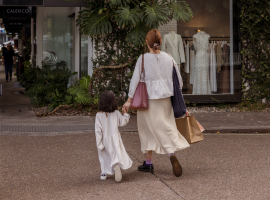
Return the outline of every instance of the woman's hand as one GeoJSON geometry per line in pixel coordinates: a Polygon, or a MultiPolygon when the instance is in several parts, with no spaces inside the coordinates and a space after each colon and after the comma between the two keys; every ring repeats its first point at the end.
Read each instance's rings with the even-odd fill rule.
{"type": "Polygon", "coordinates": [[[123,113],[128,112],[132,99],[129,97],[126,103],[123,105],[122,110],[123,113]]]}
{"type": "Polygon", "coordinates": [[[128,101],[123,105],[122,110],[123,113],[127,113],[129,109],[130,105],[130,101],[129,103],[128,101]]]}

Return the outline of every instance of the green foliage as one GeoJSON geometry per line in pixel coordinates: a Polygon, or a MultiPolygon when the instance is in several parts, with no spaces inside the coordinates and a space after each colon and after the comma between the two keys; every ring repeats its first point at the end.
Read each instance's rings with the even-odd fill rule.
{"type": "Polygon", "coordinates": [[[242,40],[243,44],[242,54],[243,56],[243,65],[242,69],[243,85],[243,100],[253,102],[258,102],[265,98],[268,102],[270,99],[270,53],[269,49],[270,39],[270,1],[252,0],[242,0],[242,13],[241,15],[242,19],[241,30],[243,34],[242,40]]]}
{"type": "Polygon", "coordinates": [[[31,105],[36,106],[41,106],[50,105],[51,110],[52,109],[58,106],[66,103],[65,95],[68,95],[67,90],[67,86],[69,78],[78,73],[76,72],[72,73],[66,66],[66,63],[62,61],[62,62],[57,63],[55,68],[51,69],[53,66],[43,65],[41,69],[37,66],[32,66],[26,67],[24,72],[20,78],[20,83],[26,90],[25,95],[31,99],[31,105]]]}
{"type": "Polygon", "coordinates": [[[92,105],[97,106],[97,105],[99,102],[99,96],[97,93],[96,95],[92,97],[89,93],[89,87],[91,79],[89,75],[84,77],[83,77],[79,80],[75,80],[75,82],[68,90],[68,92],[70,96],[66,96],[66,100],[70,103],[74,103],[76,105],[80,104],[85,105],[92,105]]]}
{"type": "Polygon", "coordinates": [[[110,90],[114,92],[118,101],[124,101],[128,96],[129,85],[136,62],[141,53],[145,53],[146,49],[145,38],[148,31],[153,28],[157,28],[162,25],[166,24],[174,18],[180,21],[188,21],[192,19],[193,14],[189,6],[185,1],[169,0],[152,1],[134,0],[86,0],[88,7],[80,12],[76,22],[80,29],[81,33],[93,37],[94,51],[96,56],[93,60],[94,70],[91,80],[91,84],[90,93],[92,98],[105,90],[110,90]],[[120,66],[125,65],[115,69],[114,66],[120,66]]]}
{"type": "Polygon", "coordinates": [[[185,1],[169,0],[152,1],[140,0],[86,0],[88,7],[80,12],[76,21],[78,26],[80,26],[81,33],[94,37],[103,35],[106,35],[115,31],[115,25],[118,32],[126,31],[126,35],[122,39],[129,45],[139,47],[143,46],[145,42],[143,41],[148,29],[156,28],[169,22],[172,18],[181,21],[186,22],[192,20],[193,14],[189,6],[185,1]]]}

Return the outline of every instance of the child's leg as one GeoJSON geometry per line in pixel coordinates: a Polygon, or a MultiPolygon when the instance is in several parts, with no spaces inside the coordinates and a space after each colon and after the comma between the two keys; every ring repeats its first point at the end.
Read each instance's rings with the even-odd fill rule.
{"type": "Polygon", "coordinates": [[[105,169],[105,162],[102,156],[101,155],[100,150],[98,150],[98,154],[100,163],[101,170],[101,174],[106,174],[105,169]]]}

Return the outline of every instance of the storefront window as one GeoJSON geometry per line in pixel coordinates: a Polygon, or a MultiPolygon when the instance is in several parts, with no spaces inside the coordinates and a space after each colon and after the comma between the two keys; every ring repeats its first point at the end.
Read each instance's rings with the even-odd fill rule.
{"type": "Polygon", "coordinates": [[[43,61],[52,62],[57,63],[55,62],[65,61],[69,69],[73,72],[75,71],[75,54],[74,50],[75,46],[74,42],[74,35],[75,27],[74,18],[71,14],[70,8],[60,7],[62,8],[44,8],[43,11],[43,61]]]}
{"type": "MultiPolygon", "coordinates": [[[[234,66],[241,65],[241,55],[238,48],[234,48],[234,45],[239,45],[233,41],[233,25],[232,21],[233,13],[233,0],[227,0],[218,1],[214,0],[203,0],[199,1],[193,0],[185,0],[190,6],[194,14],[193,19],[188,23],[172,21],[166,25],[159,28],[163,38],[161,50],[171,54],[178,65],[184,82],[183,93],[185,96],[189,95],[196,96],[194,95],[213,96],[212,99],[215,99],[215,96],[226,95],[234,95],[239,90],[239,86],[235,87],[235,80],[240,78],[240,69],[234,66]]],[[[236,100],[236,97],[231,97],[232,100],[236,100]]]]}
{"type": "Polygon", "coordinates": [[[88,74],[88,36],[84,35],[81,35],[81,76],[87,76],[88,74]]]}

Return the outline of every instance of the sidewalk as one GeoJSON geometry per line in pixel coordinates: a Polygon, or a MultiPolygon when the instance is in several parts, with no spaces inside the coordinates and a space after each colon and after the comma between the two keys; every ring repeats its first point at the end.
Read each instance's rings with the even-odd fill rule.
{"type": "MultiPolygon", "coordinates": [[[[47,117],[37,118],[31,110],[25,110],[20,112],[12,113],[13,112],[5,112],[0,114],[1,121],[0,122],[0,130],[1,134],[9,134],[9,132],[19,132],[21,133],[26,132],[31,135],[32,134],[39,134],[53,133],[66,134],[67,132],[78,131],[85,132],[94,131],[94,123],[95,117],[81,116],[59,117],[47,117]]],[[[205,133],[270,133],[270,112],[244,112],[242,113],[199,113],[193,114],[196,118],[202,125],[206,129],[205,133]]],[[[137,132],[137,116],[131,116],[130,122],[124,127],[120,128],[120,131],[125,132],[137,132]]]]}

